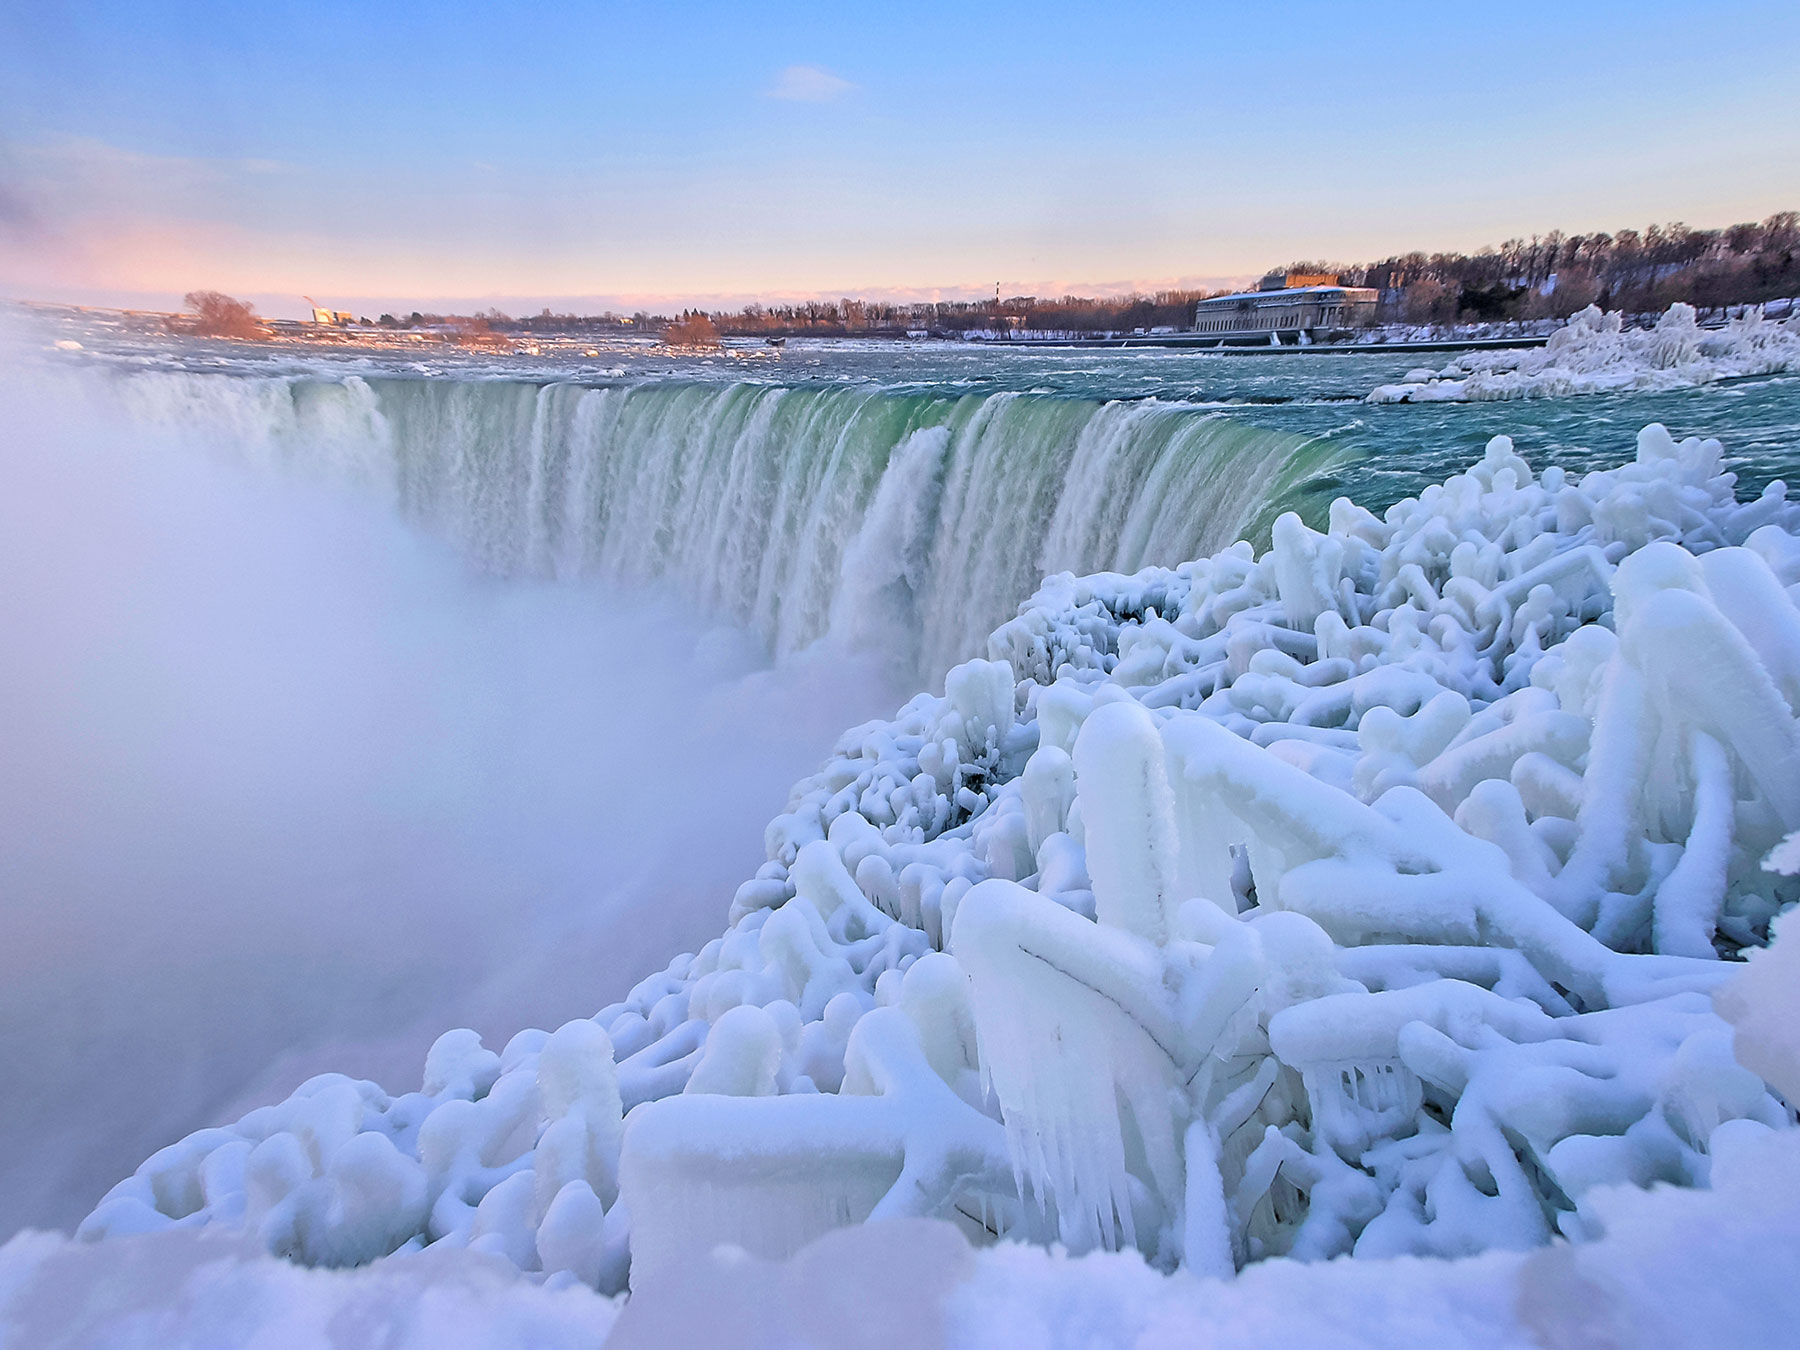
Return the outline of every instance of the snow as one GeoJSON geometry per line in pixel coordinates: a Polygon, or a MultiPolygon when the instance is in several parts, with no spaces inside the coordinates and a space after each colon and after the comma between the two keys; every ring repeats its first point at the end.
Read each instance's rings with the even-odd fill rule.
{"type": "Polygon", "coordinates": [[[1372,1261],[1314,1263],[1264,1262],[1229,1282],[1158,1276],[1127,1254],[1072,1259],[1013,1244],[978,1253],[974,1275],[954,1288],[945,1302],[950,1346],[1205,1346],[1250,1350],[1277,1344],[1343,1348],[1424,1344],[1516,1350],[1570,1350],[1598,1346],[1773,1346],[1789,1344],[1800,1301],[1788,1272],[1800,1246],[1800,1137],[1767,1132],[1722,1142],[1714,1190],[1607,1188],[1593,1197],[1606,1232],[1592,1242],[1440,1262],[1403,1257],[1372,1261]]]}
{"type": "MultiPolygon", "coordinates": [[[[1800,1098],[1800,987],[1800,942],[1789,936],[1752,955],[1745,969],[1720,992],[1717,1001],[1720,1013],[1735,1026],[1735,1052],[1743,1064],[1758,1073],[1790,1102],[1800,1098]]],[[[1785,914],[1773,925],[1777,936],[1798,931],[1790,916],[1785,914]]]]}
{"type": "Polygon", "coordinates": [[[599,1344],[618,1315],[615,1305],[576,1285],[539,1285],[519,1280],[508,1262],[464,1252],[395,1257],[359,1270],[308,1269],[202,1234],[175,1231],[94,1247],[49,1234],[23,1233],[0,1250],[0,1344],[10,1346],[141,1347],[162,1350],[209,1350],[222,1346],[263,1346],[297,1350],[378,1343],[393,1350],[518,1350],[599,1344]]]}
{"type": "MultiPolygon", "coordinates": [[[[796,1270],[839,1270],[859,1289],[906,1233],[951,1232],[904,1303],[952,1344],[1243,1343],[1281,1333],[1331,1344],[1388,1343],[1398,1334],[1494,1345],[1733,1341],[1757,1345],[1797,1309],[1787,1269],[1800,1251],[1800,1056],[1791,934],[1758,954],[1800,889],[1784,870],[1800,820],[1800,726],[1795,719],[1800,513],[1779,485],[1740,503],[1719,444],[1647,427],[1630,462],[1580,477],[1531,467],[1499,436],[1475,465],[1379,517],[1339,500],[1323,534],[1285,517],[1262,558],[1245,543],[1173,569],[1051,579],[934,695],[850,731],[768,827],[766,863],[732,900],[728,931],[591,1018],[517,1036],[496,1055],[463,1030],[437,1042],[416,1093],[325,1074],[282,1103],[165,1148],[107,1195],[68,1249],[25,1238],[0,1266],[213,1239],[317,1267],[366,1266],[315,1287],[347,1299],[356,1279],[408,1279],[423,1260],[505,1262],[532,1291],[632,1292],[621,1326],[700,1326],[715,1310],[763,1328],[814,1315],[796,1270]]],[[[257,1256],[245,1281],[299,1280],[257,1256]]]]}
{"type": "Polygon", "coordinates": [[[1800,1133],[1749,1129],[1722,1133],[1711,1189],[1604,1187],[1588,1203],[1604,1231],[1585,1243],[1443,1261],[1409,1257],[1330,1263],[1264,1262],[1231,1279],[1159,1274],[1133,1252],[1072,1256],[1018,1243],[975,1249],[951,1224],[916,1218],[834,1229],[778,1263],[726,1246],[685,1263],[670,1280],[619,1302],[565,1280],[537,1284],[493,1258],[462,1252],[411,1253],[356,1270],[307,1269],[260,1254],[213,1233],[175,1232],[90,1245],[47,1234],[24,1234],[0,1250],[0,1344],[193,1348],[259,1344],[299,1350],[361,1344],[453,1350],[463,1346],[635,1350],[698,1344],[721,1350],[782,1345],[990,1350],[993,1346],[1128,1347],[1309,1345],[1331,1350],[1413,1343],[1505,1350],[1582,1350],[1595,1346],[1777,1346],[1789,1343],[1800,1305],[1791,1270],[1800,1250],[1800,1133]]]}
{"type": "Polygon", "coordinates": [[[1701,330],[1692,306],[1677,301],[1650,328],[1623,330],[1621,315],[1590,306],[1573,316],[1542,348],[1468,352],[1440,370],[1410,370],[1400,383],[1380,386],[1366,397],[1372,403],[1481,401],[1685,388],[1726,379],[1800,372],[1800,316],[1776,323],[1755,307],[1731,319],[1722,330],[1701,330]]]}

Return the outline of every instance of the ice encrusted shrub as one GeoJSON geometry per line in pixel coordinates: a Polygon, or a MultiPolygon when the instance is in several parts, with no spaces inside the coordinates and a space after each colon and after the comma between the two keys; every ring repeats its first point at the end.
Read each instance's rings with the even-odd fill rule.
{"type": "Polygon", "coordinates": [[[1340,499],[1323,534],[1284,516],[1261,558],[1241,543],[1208,559],[1134,575],[1055,576],[935,695],[851,731],[767,829],[768,862],[734,897],[727,932],[590,1019],[516,1036],[497,1056],[466,1030],[441,1037],[413,1094],[325,1075],[281,1103],[163,1149],[108,1195],[80,1230],[91,1238],[177,1226],[232,1225],[300,1261],[344,1265],[430,1244],[471,1247],[610,1291],[648,1280],[719,1241],[778,1257],[835,1226],[905,1214],[949,1218],[969,1234],[1141,1251],[1154,1263],[1222,1274],[1265,1256],[1460,1254],[1589,1233],[1585,1194],[1604,1183],[1707,1185],[1713,1133],[1790,1127],[1791,1108],[1739,1059],[1710,996],[1795,896],[1795,879],[1760,863],[1800,826],[1800,515],[1780,484],[1739,503],[1718,445],[1649,427],[1631,464],[1581,477],[1531,469],[1500,436],[1473,468],[1377,516],[1340,499]]]}
{"type": "Polygon", "coordinates": [[[1366,397],[1371,403],[1487,401],[1637,390],[1668,390],[1712,383],[1719,380],[1800,371],[1800,316],[1780,322],[1767,319],[1759,306],[1749,309],[1717,330],[1701,330],[1694,307],[1677,301],[1650,328],[1624,330],[1620,314],[1589,306],[1576,314],[1540,348],[1473,351],[1461,354],[1440,370],[1422,369],[1409,372],[1401,383],[1380,386],[1366,397]]]}

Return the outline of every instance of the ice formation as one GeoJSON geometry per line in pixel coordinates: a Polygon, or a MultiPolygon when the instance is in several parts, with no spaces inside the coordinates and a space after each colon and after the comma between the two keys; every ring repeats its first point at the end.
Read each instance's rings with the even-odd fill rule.
{"type": "Polygon", "coordinates": [[[1648,329],[1623,330],[1621,315],[1589,306],[1573,316],[1542,348],[1468,352],[1439,370],[1422,369],[1408,372],[1403,382],[1378,387],[1366,397],[1371,403],[1484,401],[1630,391],[1658,391],[1713,383],[1722,379],[1800,372],[1800,316],[1777,322],[1766,318],[1760,308],[1752,308],[1717,330],[1700,329],[1694,307],[1678,301],[1648,329]]]}
{"type": "Polygon", "coordinates": [[[1050,579],[936,695],[851,731],[766,830],[768,862],[736,892],[725,933],[590,1019],[518,1035],[497,1055],[466,1030],[447,1033],[429,1054],[420,1091],[400,1095],[328,1074],[281,1103],[163,1149],[100,1202],[82,1237],[223,1225],[306,1264],[348,1265],[427,1246],[470,1249],[609,1292],[652,1285],[724,1241],[769,1259],[871,1217],[945,1217],[978,1242],[1003,1234],[1224,1275],[1264,1257],[1454,1255],[1595,1236],[1605,1217],[1586,1197],[1616,1183],[1708,1185],[1715,1143],[1791,1128],[1794,1060],[1754,1017],[1743,1062],[1711,997],[1796,895],[1791,840],[1800,824],[1800,514],[1779,483],[1740,503],[1717,441],[1676,440],[1653,424],[1629,464],[1580,476],[1531,469],[1503,436],[1468,470],[1377,516],[1340,499],[1324,533],[1284,516],[1261,558],[1245,543],[1173,569],[1050,579]]]}

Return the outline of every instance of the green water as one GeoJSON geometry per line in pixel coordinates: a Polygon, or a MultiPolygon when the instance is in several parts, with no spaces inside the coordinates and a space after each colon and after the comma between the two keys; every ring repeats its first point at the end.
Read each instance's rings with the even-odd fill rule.
{"type": "Polygon", "coordinates": [[[797,650],[836,630],[882,645],[923,680],[983,648],[983,640],[1050,571],[1131,570],[1201,556],[1242,537],[1262,544],[1276,515],[1290,508],[1316,524],[1339,494],[1379,511],[1476,460],[1490,437],[1505,432],[1533,465],[1584,470],[1629,458],[1644,423],[1721,439],[1744,494],[1800,472],[1800,377],[1774,377],[1678,391],[1468,404],[1366,405],[1361,395],[1421,363],[1419,354],[1228,354],[1149,350],[990,349],[954,343],[797,342],[780,352],[745,346],[710,356],[674,356],[651,344],[614,345],[597,356],[323,355],[272,348],[162,341],[117,342],[80,356],[122,377],[141,413],[165,424],[203,429],[249,452],[374,487],[410,519],[455,543],[497,575],[593,576],[672,591],[714,617],[755,631],[775,654],[797,650]]]}

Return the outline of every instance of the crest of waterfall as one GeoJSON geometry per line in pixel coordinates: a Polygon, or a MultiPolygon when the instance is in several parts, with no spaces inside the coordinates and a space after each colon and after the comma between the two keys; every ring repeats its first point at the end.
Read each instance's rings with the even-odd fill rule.
{"type": "Polygon", "coordinates": [[[778,656],[831,637],[888,652],[904,675],[927,680],[974,653],[1048,572],[1124,571],[1207,553],[1239,537],[1264,538],[1275,515],[1305,497],[1308,479],[1336,453],[1327,443],[1254,427],[1181,403],[1094,400],[1016,393],[948,395],[907,389],[668,382],[613,386],[383,377],[269,377],[159,372],[129,375],[121,381],[129,405],[146,419],[211,430],[218,446],[393,500],[408,519],[457,545],[475,565],[501,576],[601,577],[670,591],[716,619],[749,628],[778,656]]]}

